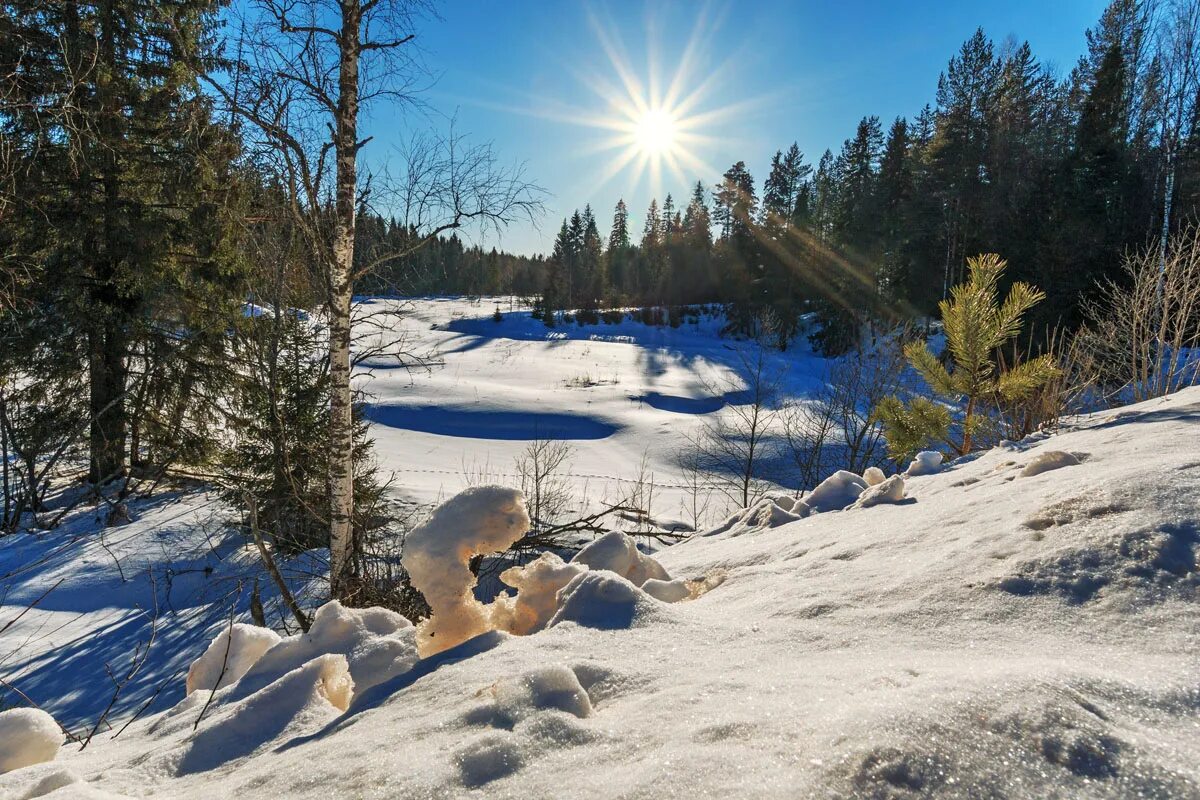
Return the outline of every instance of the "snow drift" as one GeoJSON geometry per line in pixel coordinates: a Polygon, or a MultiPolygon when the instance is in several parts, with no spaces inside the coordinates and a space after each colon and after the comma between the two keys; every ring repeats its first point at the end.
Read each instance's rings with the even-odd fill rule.
{"type": "MultiPolygon", "coordinates": [[[[322,608],[309,639],[289,636],[266,652],[238,682],[211,693],[199,688],[172,710],[132,724],[121,736],[0,777],[0,796],[39,796],[60,786],[66,795],[293,797],[651,797],[1200,798],[1200,742],[1195,735],[1199,705],[1200,512],[1195,501],[1200,465],[1194,442],[1200,389],[1110,414],[1064,422],[1064,432],[973,455],[922,477],[839,478],[837,486],[860,488],[850,505],[800,516],[794,498],[770,497],[716,527],[649,556],[672,579],[625,575],[547,556],[509,574],[517,595],[482,611],[489,625],[505,617],[534,635],[485,634],[448,651],[416,657],[417,630],[384,613],[322,608]],[[1024,468],[1051,451],[1087,455],[1083,467],[1058,468],[1025,479],[1024,468]],[[680,594],[684,576],[711,589],[688,603],[664,604],[658,594],[680,594]],[[364,695],[356,684],[388,671],[394,676],[364,695]],[[888,501],[865,508],[873,490],[888,501]],[[329,641],[343,652],[321,654],[329,641]]],[[[469,532],[497,513],[480,504],[473,515],[443,528],[456,541],[485,539],[469,532]]],[[[636,561],[622,542],[601,547],[624,572],[636,561]]],[[[492,498],[511,509],[516,496],[503,490],[492,498]]]]}

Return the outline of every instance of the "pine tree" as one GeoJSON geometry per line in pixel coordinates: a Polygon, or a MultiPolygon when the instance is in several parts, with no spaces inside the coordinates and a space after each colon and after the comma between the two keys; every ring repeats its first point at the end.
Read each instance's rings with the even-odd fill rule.
{"type": "Polygon", "coordinates": [[[4,74],[3,138],[31,156],[8,228],[10,249],[40,267],[36,310],[71,322],[70,343],[86,363],[90,426],[90,479],[98,484],[123,475],[138,453],[130,453],[131,390],[141,391],[152,371],[139,364],[142,377],[131,379],[134,352],[165,354],[173,349],[162,330],[217,328],[234,308],[230,277],[229,220],[221,216],[240,183],[230,166],[237,149],[230,135],[213,123],[209,99],[198,90],[193,74],[183,66],[185,52],[209,58],[213,50],[210,34],[218,4],[206,0],[130,1],[119,4],[84,5],[20,2],[6,6],[7,45],[26,49],[4,74]]]}
{"type": "Polygon", "coordinates": [[[993,253],[969,259],[969,280],[952,288],[951,297],[940,304],[948,351],[952,359],[949,369],[932,353],[925,342],[912,342],[904,347],[905,356],[939,397],[964,406],[957,439],[951,430],[953,420],[947,407],[927,398],[915,397],[908,404],[893,396],[882,401],[875,414],[882,421],[891,456],[899,462],[932,443],[943,444],[960,456],[977,447],[992,421],[986,410],[990,403],[1021,401],[1059,375],[1052,355],[1045,355],[999,370],[994,359],[995,351],[1020,333],[1025,313],[1045,297],[1041,291],[1023,282],[1013,283],[1006,298],[1000,303],[998,283],[1007,263],[993,253]]]}

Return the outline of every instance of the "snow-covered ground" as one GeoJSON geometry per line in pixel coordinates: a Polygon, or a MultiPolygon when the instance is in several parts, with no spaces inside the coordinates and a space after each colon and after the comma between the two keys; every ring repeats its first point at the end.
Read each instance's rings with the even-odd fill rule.
{"type": "MultiPolygon", "coordinates": [[[[390,354],[364,360],[359,386],[369,393],[369,416],[381,466],[397,475],[397,486],[418,503],[442,500],[475,482],[513,483],[515,459],[535,438],[565,440],[573,449],[569,478],[578,496],[594,502],[623,496],[638,477],[643,457],[655,483],[654,514],[679,519],[688,498],[676,456],[705,416],[744,400],[735,384],[740,349],[755,345],[718,336],[724,318],[705,317],[677,328],[648,326],[627,318],[623,323],[580,326],[572,322],[549,329],[525,310],[501,300],[502,321],[491,319],[497,301],[436,298],[407,302],[402,316],[391,313],[398,303],[388,300],[367,301],[360,306],[359,317],[384,323],[386,334],[376,336],[365,324],[361,350],[382,344],[387,354],[395,350],[392,341],[402,338],[406,352],[428,358],[430,369],[402,370],[390,354]]],[[[824,372],[824,360],[814,355],[803,338],[788,353],[771,352],[772,371],[784,374],[784,390],[799,397],[811,392],[824,372]]]]}
{"type": "MultiPolygon", "coordinates": [[[[197,726],[208,692],[184,693],[221,670],[230,602],[244,610],[257,564],[214,495],[197,489],[134,504],[134,522],[107,531],[85,510],[51,533],[8,537],[0,543],[0,628],[1,673],[78,734],[88,734],[126,673],[138,667],[87,749],[69,743],[55,761],[0,776],[0,797],[196,796],[682,796],[1200,796],[1200,624],[1197,579],[1200,388],[1168,399],[1077,421],[1062,435],[994,450],[933,475],[907,478],[899,505],[894,480],[874,492],[883,505],[798,518],[790,501],[768,502],[656,555],[675,581],[653,580],[640,591],[575,565],[548,565],[510,580],[532,596],[479,612],[472,625],[544,629],[527,637],[491,632],[441,653],[388,615],[328,614],[323,628],[250,666],[273,640],[248,634],[260,647],[228,662],[249,677],[217,695],[197,726]],[[145,704],[147,712],[126,730],[121,726],[145,704]]],[[[385,342],[398,338],[433,362],[429,370],[405,371],[387,354],[368,358],[363,376],[379,461],[413,501],[436,503],[475,483],[514,483],[513,459],[535,438],[567,440],[574,448],[569,478],[582,503],[620,496],[646,467],[655,475],[655,517],[679,517],[687,498],[675,456],[699,421],[742,399],[734,389],[716,390],[737,363],[739,343],[716,336],[721,319],[657,328],[636,324],[546,327],[519,311],[492,321],[493,302],[428,298],[395,315],[390,301],[367,302],[365,312],[384,312],[385,342]]],[[[822,374],[822,361],[802,346],[771,359],[787,372],[785,390],[802,397],[822,374]]],[[[46,720],[13,719],[24,750],[0,754],[0,761],[38,751],[46,720]]],[[[865,484],[846,477],[827,486],[830,508],[845,505],[865,484]]]]}
{"type": "MultiPolygon", "coordinates": [[[[1060,434],[1001,447],[905,481],[903,501],[797,517],[791,501],[769,501],[655,555],[672,578],[689,579],[694,598],[666,604],[609,572],[584,571],[562,590],[549,626],[526,637],[490,631],[446,651],[418,650],[418,632],[394,615],[326,609],[312,636],[287,639],[211,700],[196,690],[171,710],[136,721],[117,738],[103,730],[85,751],[68,744],[54,761],[0,775],[0,797],[654,797],[1200,797],[1200,502],[1200,387],[1167,398],[1071,421],[1060,434]]],[[[36,570],[7,604],[29,602],[59,575],[70,592],[83,592],[94,577],[96,603],[123,604],[101,548],[76,576],[69,564],[36,570]]],[[[518,408],[513,398],[562,395],[508,376],[551,367],[524,361],[496,369],[494,390],[481,389],[481,403],[518,408]]],[[[633,425],[609,396],[579,414],[626,431],[633,425]]],[[[181,667],[204,653],[208,639],[174,644],[181,667]]],[[[631,433],[621,457],[604,456],[618,470],[642,456],[631,433]]],[[[430,438],[430,454],[448,464],[449,444],[430,438]]],[[[136,524],[193,508],[151,508],[136,524]]],[[[463,334],[480,348],[516,347],[463,334]]],[[[59,682],[68,688],[76,674],[65,662],[59,682]]],[[[182,671],[170,684],[177,699],[185,689],[182,671]]],[[[669,365],[663,374],[683,383],[682,367],[669,365]]],[[[195,566],[223,553],[219,541],[195,566]]],[[[211,572],[223,576],[230,553],[211,572]]],[[[676,382],[663,393],[685,396],[676,382]]]]}

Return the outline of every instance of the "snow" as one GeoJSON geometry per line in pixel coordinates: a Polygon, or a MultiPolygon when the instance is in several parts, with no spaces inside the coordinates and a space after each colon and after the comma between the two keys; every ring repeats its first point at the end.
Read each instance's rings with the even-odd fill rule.
{"type": "Polygon", "coordinates": [[[670,576],[658,561],[639,550],[633,538],[620,531],[613,531],[599,537],[580,550],[572,559],[572,563],[582,565],[592,570],[608,570],[628,580],[636,586],[640,586],[650,579],[665,581],[670,580],[670,576]]]}
{"type": "Polygon", "coordinates": [[[873,466],[864,470],[862,477],[868,486],[874,486],[884,481],[886,476],[881,468],[873,466]]]}
{"type": "Polygon", "coordinates": [[[186,681],[186,693],[190,694],[199,689],[213,691],[235,683],[272,647],[281,641],[281,637],[272,630],[243,623],[234,623],[217,635],[199,658],[191,664],[186,681]]]}
{"type": "MultiPolygon", "coordinates": [[[[678,543],[633,555],[619,536],[604,545],[589,568],[548,555],[503,575],[515,595],[472,606],[465,552],[494,546],[525,526],[513,489],[453,504],[418,549],[456,588],[445,607],[483,625],[482,633],[443,650],[418,652],[418,630],[390,611],[322,606],[309,633],[285,636],[232,685],[184,694],[186,670],[228,626],[228,597],[258,564],[243,541],[218,534],[202,512],[212,498],[200,492],[137,505],[134,522],[97,540],[94,525],[0,539],[0,574],[10,575],[3,622],[61,579],[61,584],[0,638],[5,672],[74,728],[94,718],[112,695],[104,664],[121,670],[160,609],[153,657],[122,703],[134,709],[165,685],[148,712],[118,736],[104,728],[86,750],[67,745],[55,760],[0,775],[0,797],[201,797],[274,798],[509,797],[941,797],[1200,798],[1200,619],[1198,388],[1139,405],[1064,421],[1060,429],[944,464],[925,475],[837,477],[820,512],[778,490],[678,543]],[[1067,453],[1084,465],[1021,476],[1032,463],[1059,463],[1067,453]]],[[[718,400],[694,385],[698,371],[721,369],[723,347],[703,329],[655,332],[617,325],[605,341],[595,329],[535,330],[522,319],[441,319],[464,302],[423,305],[416,320],[437,323],[446,367],[427,377],[375,365],[376,408],[404,409],[442,402],[456,416],[437,425],[482,419],[497,410],[512,436],[545,413],[596,421],[614,429],[605,439],[579,439],[573,478],[597,495],[635,474],[646,448],[660,480],[674,482],[667,455],[682,426],[718,400]],[[581,388],[559,384],[581,371],[622,382],[581,388]]],[[[494,464],[485,482],[498,481],[523,441],[426,432],[376,422],[381,460],[405,468],[398,480],[428,501],[451,497],[467,485],[463,462],[494,464]]],[[[664,515],[679,498],[666,493],[664,515]]]]}
{"type": "Polygon", "coordinates": [[[648,624],[657,618],[657,606],[663,605],[626,578],[606,570],[594,571],[590,570],[576,576],[560,593],[558,599],[559,608],[549,622],[551,627],[565,623],[573,623],[585,627],[605,629],[618,629],[648,624]]]}
{"type": "Polygon", "coordinates": [[[877,483],[868,486],[858,497],[852,507],[857,508],[867,508],[886,503],[901,503],[905,498],[905,485],[903,477],[899,475],[894,475],[877,483]]]}
{"type": "Polygon", "coordinates": [[[914,477],[933,474],[940,470],[944,457],[940,452],[934,451],[922,451],[917,453],[904,474],[909,477],[914,477]]]}
{"type": "Polygon", "coordinates": [[[408,534],[402,563],[409,573],[413,586],[423,593],[431,609],[431,616],[418,628],[418,644],[423,656],[450,648],[492,628],[487,610],[471,593],[476,580],[469,567],[471,557],[503,551],[529,530],[530,522],[520,491],[494,486],[469,488],[439,507],[428,520],[408,534]]]}
{"type": "Polygon", "coordinates": [[[39,709],[31,708],[18,708],[0,712],[0,774],[54,760],[64,740],[63,733],[51,715],[39,709]]]}
{"type": "Polygon", "coordinates": [[[577,563],[565,563],[556,553],[545,553],[527,565],[511,567],[500,575],[502,583],[518,590],[515,596],[501,595],[491,606],[491,619],[495,628],[519,635],[528,635],[544,628],[557,609],[557,594],[576,576],[588,570],[585,565],[577,563]]]}
{"type": "Polygon", "coordinates": [[[1021,470],[1021,477],[1032,477],[1046,472],[1064,467],[1077,465],[1081,463],[1077,457],[1070,453],[1059,451],[1048,451],[1038,455],[1021,470]]]}
{"type": "Polygon", "coordinates": [[[837,511],[852,505],[867,488],[867,483],[862,477],[845,470],[839,470],[821,482],[806,496],[801,501],[803,509],[802,513],[837,511]]]}
{"type": "Polygon", "coordinates": [[[398,613],[382,608],[350,609],[333,600],[321,606],[313,617],[309,631],[281,640],[258,660],[230,693],[230,697],[246,697],[291,671],[322,655],[333,653],[344,657],[356,692],[361,692],[411,670],[418,660],[415,628],[411,622],[398,613]]]}

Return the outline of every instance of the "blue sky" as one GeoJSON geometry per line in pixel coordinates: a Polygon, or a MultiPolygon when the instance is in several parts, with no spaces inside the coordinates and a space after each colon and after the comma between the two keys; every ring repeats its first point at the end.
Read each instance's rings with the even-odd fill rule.
{"type": "Polygon", "coordinates": [[[473,240],[519,253],[548,252],[562,217],[590,202],[605,233],[618,197],[626,199],[636,231],[640,229],[651,195],[686,198],[697,178],[709,185],[733,162],[744,159],[760,186],[773,152],[795,141],[814,165],[826,148],[837,149],[864,114],[878,115],[886,125],[897,115],[911,117],[934,98],[939,71],[978,25],[998,44],[1009,37],[1029,41],[1036,56],[1066,75],[1085,48],[1084,31],[1096,22],[1105,5],[1101,0],[1008,0],[1004,2],[710,2],[579,2],[573,0],[457,0],[440,8],[441,19],[424,23],[418,38],[436,82],[423,96],[430,113],[376,107],[364,126],[375,138],[363,155],[367,164],[388,158],[408,128],[448,125],[439,115],[456,115],[457,130],[493,143],[504,161],[525,163],[529,177],[547,190],[547,212],[538,225],[516,224],[499,238],[472,236],[473,240]],[[602,123],[620,118],[623,105],[597,89],[618,86],[618,95],[648,95],[651,74],[660,76],[660,96],[680,71],[678,97],[696,95],[684,114],[693,139],[680,144],[691,156],[678,156],[682,179],[666,168],[658,182],[635,162],[613,172],[623,149],[610,147],[615,134],[602,123]],[[617,64],[641,87],[625,91],[617,64]],[[678,69],[689,53],[687,70],[678,69]]]}

